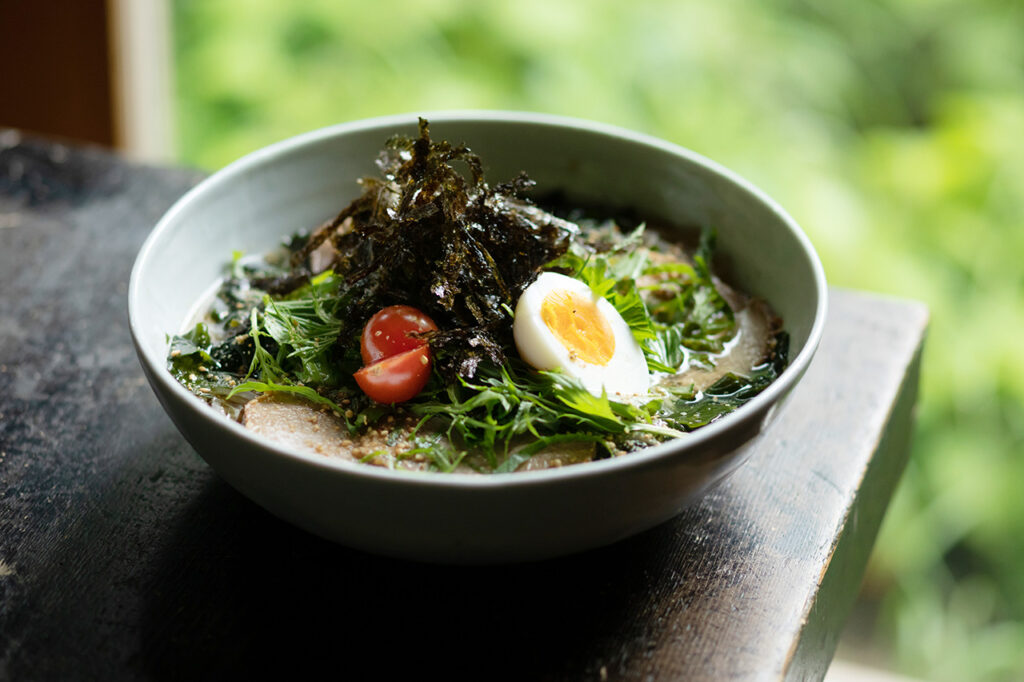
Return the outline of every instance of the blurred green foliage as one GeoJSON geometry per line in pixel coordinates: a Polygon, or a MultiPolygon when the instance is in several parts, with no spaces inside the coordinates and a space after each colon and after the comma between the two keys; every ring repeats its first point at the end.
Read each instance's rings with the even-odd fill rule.
{"type": "Polygon", "coordinates": [[[878,637],[900,670],[934,680],[999,680],[1024,678],[1024,371],[1024,3],[1015,0],[868,0],[826,3],[792,0],[654,0],[641,2],[524,0],[515,3],[397,0],[361,4],[321,0],[290,4],[269,0],[174,0],[180,157],[187,162],[213,169],[265,144],[315,127],[374,115],[456,108],[520,108],[595,119],[650,133],[696,150],[738,171],[770,193],[805,227],[821,254],[831,283],[924,300],[933,314],[922,382],[918,433],[910,466],[883,529],[866,587],[885,597],[878,637]]]}

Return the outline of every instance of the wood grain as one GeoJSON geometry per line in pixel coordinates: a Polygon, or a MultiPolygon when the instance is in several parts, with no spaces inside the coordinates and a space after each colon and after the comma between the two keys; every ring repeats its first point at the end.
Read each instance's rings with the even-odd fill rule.
{"type": "Polygon", "coordinates": [[[125,311],[126,286],[134,254],[159,215],[201,176],[193,171],[131,166],[101,152],[28,140],[0,130],[0,669],[0,679],[203,679],[326,670],[335,678],[440,677],[444,679],[737,680],[820,679],[858,588],[872,543],[907,456],[926,311],[918,304],[833,289],[828,327],[819,355],[746,464],[688,511],[654,530],[604,549],[544,563],[486,568],[426,566],[373,557],[319,540],[273,518],[217,479],[175,430],[145,383],[131,347],[125,311]]]}

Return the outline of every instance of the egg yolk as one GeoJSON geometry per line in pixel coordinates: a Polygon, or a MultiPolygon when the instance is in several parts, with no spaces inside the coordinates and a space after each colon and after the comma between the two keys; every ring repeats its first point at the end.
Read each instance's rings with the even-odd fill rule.
{"type": "Polygon", "coordinates": [[[599,310],[595,302],[579,296],[572,292],[555,290],[547,294],[541,306],[541,318],[562,346],[569,352],[571,357],[593,365],[606,365],[611,359],[615,350],[615,339],[611,327],[599,310]]]}

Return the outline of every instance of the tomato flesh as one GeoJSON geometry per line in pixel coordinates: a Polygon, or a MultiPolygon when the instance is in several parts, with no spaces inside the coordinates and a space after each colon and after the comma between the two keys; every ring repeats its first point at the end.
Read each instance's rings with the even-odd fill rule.
{"type": "Polygon", "coordinates": [[[373,316],[365,325],[361,338],[361,353],[365,366],[354,375],[358,385],[371,398],[380,403],[397,403],[412,399],[423,389],[431,375],[432,355],[426,340],[414,335],[436,330],[437,326],[429,316],[415,308],[403,304],[384,308],[373,316]]]}
{"type": "Polygon", "coordinates": [[[405,305],[395,305],[384,308],[373,316],[364,327],[361,339],[361,352],[364,364],[368,366],[385,358],[423,346],[427,343],[424,339],[411,335],[436,330],[437,326],[429,316],[413,307],[405,305]]]}
{"type": "Polygon", "coordinates": [[[429,380],[432,364],[430,351],[427,345],[421,346],[377,361],[362,368],[354,375],[357,383],[368,396],[379,403],[395,403],[407,401],[419,394],[429,380]]]}

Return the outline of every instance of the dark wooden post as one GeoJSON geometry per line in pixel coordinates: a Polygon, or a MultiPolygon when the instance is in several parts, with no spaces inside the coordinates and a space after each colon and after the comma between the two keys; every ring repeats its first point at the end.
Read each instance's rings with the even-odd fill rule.
{"type": "Polygon", "coordinates": [[[114,108],[112,94],[108,7],[104,0],[58,0],[18,1],[0,1],[0,125],[110,146],[115,142],[114,108]]]}

